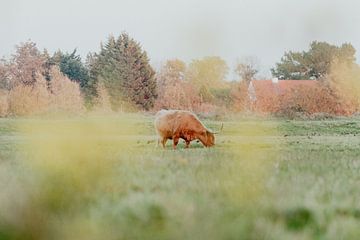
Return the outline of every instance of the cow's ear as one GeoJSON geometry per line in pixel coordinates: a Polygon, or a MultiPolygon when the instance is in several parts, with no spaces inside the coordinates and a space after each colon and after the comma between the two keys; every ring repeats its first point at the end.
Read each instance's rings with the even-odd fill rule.
{"type": "Polygon", "coordinates": [[[206,137],[208,138],[214,135],[213,134],[211,131],[210,131],[206,131],[206,137]]]}

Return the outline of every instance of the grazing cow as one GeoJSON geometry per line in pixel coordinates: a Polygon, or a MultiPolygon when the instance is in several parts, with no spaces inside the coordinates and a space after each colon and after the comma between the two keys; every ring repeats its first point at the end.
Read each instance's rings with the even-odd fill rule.
{"type": "Polygon", "coordinates": [[[159,142],[165,147],[166,142],[169,138],[173,140],[173,147],[175,150],[180,138],[184,139],[186,143],[186,148],[188,148],[191,141],[195,140],[199,140],[205,147],[210,147],[214,145],[215,141],[214,132],[206,128],[197,117],[196,115],[188,111],[178,110],[160,110],[155,117],[155,127],[157,132],[159,136],[159,142]]]}

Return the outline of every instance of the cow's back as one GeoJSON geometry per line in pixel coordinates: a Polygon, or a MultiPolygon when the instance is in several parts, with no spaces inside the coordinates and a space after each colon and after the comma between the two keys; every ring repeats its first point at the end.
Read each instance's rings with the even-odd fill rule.
{"type": "Polygon", "coordinates": [[[175,122],[177,114],[177,111],[175,110],[160,110],[155,116],[155,127],[157,131],[158,134],[163,137],[171,137],[173,133],[174,129],[175,122]]]}
{"type": "Polygon", "coordinates": [[[193,132],[203,131],[204,127],[197,117],[192,113],[188,111],[178,110],[160,110],[155,116],[155,127],[159,135],[163,137],[172,137],[174,134],[182,132],[184,130],[189,130],[193,132]]]}

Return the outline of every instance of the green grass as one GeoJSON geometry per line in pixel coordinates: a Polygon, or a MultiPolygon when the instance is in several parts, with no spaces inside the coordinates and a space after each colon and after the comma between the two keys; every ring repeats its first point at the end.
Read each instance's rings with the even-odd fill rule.
{"type": "MultiPolygon", "coordinates": [[[[190,149],[184,149],[184,144],[180,143],[179,150],[173,151],[169,140],[166,149],[157,148],[151,116],[129,115],[130,116],[94,117],[57,120],[19,119],[0,119],[0,220],[0,239],[314,239],[357,239],[360,234],[360,128],[360,120],[355,118],[319,121],[299,121],[251,119],[241,118],[224,121],[224,131],[216,137],[217,144],[214,148],[206,149],[199,144],[193,142],[190,149]],[[34,130],[30,135],[19,126],[37,129],[41,134],[34,130]],[[80,131],[73,130],[79,126],[85,126],[80,131]],[[52,165],[47,165],[54,160],[60,161],[52,165]],[[45,126],[53,125],[57,131],[45,126]],[[28,143],[32,148],[30,152],[26,147],[28,143]],[[57,137],[64,132],[65,138],[57,137]],[[33,159],[40,158],[40,163],[33,159]]],[[[208,120],[204,124],[216,130],[222,122],[208,120]]]]}

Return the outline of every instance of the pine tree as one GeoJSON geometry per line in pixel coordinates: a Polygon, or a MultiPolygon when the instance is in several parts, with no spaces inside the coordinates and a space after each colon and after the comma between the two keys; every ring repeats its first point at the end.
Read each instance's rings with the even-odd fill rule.
{"type": "Polygon", "coordinates": [[[101,81],[104,86],[108,91],[113,109],[119,109],[124,101],[129,102],[142,109],[147,110],[153,107],[154,102],[157,96],[156,89],[155,73],[149,63],[149,60],[146,53],[136,41],[128,36],[128,34],[123,33],[116,39],[112,36],[110,36],[105,46],[101,46],[101,50],[99,54],[94,55],[94,60],[90,67],[91,80],[95,82],[101,81]]]}
{"type": "Polygon", "coordinates": [[[89,74],[87,69],[84,65],[81,59],[80,55],[76,54],[76,48],[71,54],[67,53],[64,53],[59,50],[54,55],[51,59],[51,63],[53,63],[53,65],[58,65],[60,69],[61,72],[71,80],[77,82],[83,90],[86,87],[89,80],[89,74]]]}

